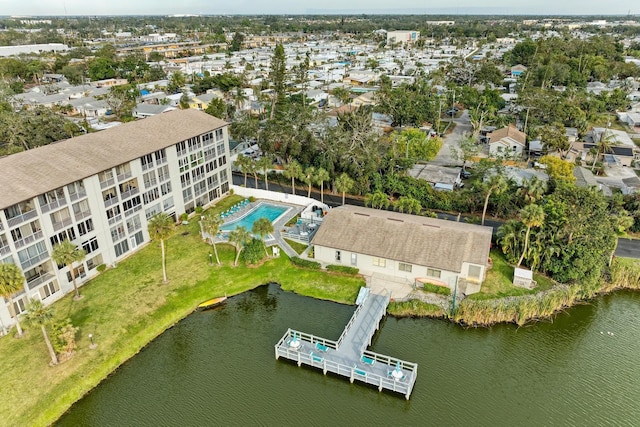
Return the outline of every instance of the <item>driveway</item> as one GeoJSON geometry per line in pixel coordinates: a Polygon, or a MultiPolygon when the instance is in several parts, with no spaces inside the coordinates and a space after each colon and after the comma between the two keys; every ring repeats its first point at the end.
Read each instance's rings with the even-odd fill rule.
{"type": "Polygon", "coordinates": [[[459,165],[462,163],[455,159],[452,153],[455,150],[459,147],[459,143],[464,135],[472,132],[472,127],[469,119],[468,110],[464,110],[460,116],[452,120],[456,125],[453,131],[445,136],[443,139],[443,145],[436,157],[428,163],[436,165],[445,166],[459,165]]]}

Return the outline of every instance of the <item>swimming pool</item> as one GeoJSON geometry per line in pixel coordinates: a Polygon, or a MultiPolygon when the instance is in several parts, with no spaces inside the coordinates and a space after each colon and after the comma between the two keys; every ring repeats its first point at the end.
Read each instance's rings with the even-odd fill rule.
{"type": "Polygon", "coordinates": [[[238,227],[243,226],[249,231],[251,232],[254,222],[260,218],[266,217],[272,222],[282,215],[282,214],[289,209],[287,207],[275,205],[267,203],[261,203],[254,208],[246,215],[234,221],[224,224],[221,228],[221,230],[226,232],[234,230],[238,227]]]}

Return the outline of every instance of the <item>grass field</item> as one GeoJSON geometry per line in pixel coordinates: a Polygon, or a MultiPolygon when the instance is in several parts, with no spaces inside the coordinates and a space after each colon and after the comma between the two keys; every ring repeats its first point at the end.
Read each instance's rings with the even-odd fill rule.
{"type": "MultiPolygon", "coordinates": [[[[159,244],[153,242],[80,288],[84,298],[78,301],[73,301],[71,293],[52,305],[56,319],[70,318],[75,326],[80,328],[77,338],[78,347],[73,358],[54,367],[48,367],[49,358],[40,330],[36,328],[26,328],[26,337],[17,340],[11,334],[0,339],[0,382],[3,386],[3,398],[0,403],[3,425],[14,426],[33,425],[42,426],[51,424],[72,404],[94,387],[122,363],[134,355],[155,337],[193,311],[198,303],[213,297],[225,295],[231,296],[270,282],[279,283],[285,289],[316,298],[352,303],[364,281],[359,278],[295,268],[283,252],[280,258],[268,260],[259,267],[233,266],[234,249],[228,245],[218,245],[222,265],[209,266],[210,247],[200,239],[198,222],[194,220],[185,226],[177,226],[174,235],[166,241],[168,284],[162,284],[161,258],[159,244]],[[95,350],[89,350],[88,333],[92,333],[97,346],[95,350]]],[[[242,199],[237,196],[229,196],[212,209],[222,212],[242,199]]]]}

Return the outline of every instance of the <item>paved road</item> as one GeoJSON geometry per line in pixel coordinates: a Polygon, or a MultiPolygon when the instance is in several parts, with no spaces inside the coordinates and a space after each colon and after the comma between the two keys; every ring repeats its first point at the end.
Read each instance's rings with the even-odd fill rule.
{"type": "Polygon", "coordinates": [[[456,125],[452,132],[445,136],[443,140],[443,145],[436,157],[428,163],[443,166],[459,165],[461,162],[455,159],[453,153],[459,146],[459,142],[466,133],[471,133],[472,129],[469,119],[468,110],[464,110],[460,116],[452,120],[456,125]]]}

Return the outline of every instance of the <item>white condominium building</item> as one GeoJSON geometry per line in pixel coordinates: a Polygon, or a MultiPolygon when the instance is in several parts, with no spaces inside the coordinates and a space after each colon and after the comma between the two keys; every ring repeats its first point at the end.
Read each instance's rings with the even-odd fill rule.
{"type": "Polygon", "coordinates": [[[51,258],[52,246],[66,239],[83,248],[87,254],[83,262],[74,265],[78,285],[84,283],[96,274],[99,264],[113,265],[148,241],[147,221],[155,214],[164,211],[176,219],[180,214],[193,212],[197,206],[205,206],[229,192],[231,176],[227,123],[200,111],[190,109],[173,111],[99,132],[73,138],[35,149],[0,158],[0,263],[14,263],[22,269],[26,279],[24,291],[15,296],[12,307],[5,298],[0,305],[0,333],[14,323],[15,315],[24,311],[29,299],[37,298],[48,304],[74,290],[67,266],[58,266],[51,258]]]}

